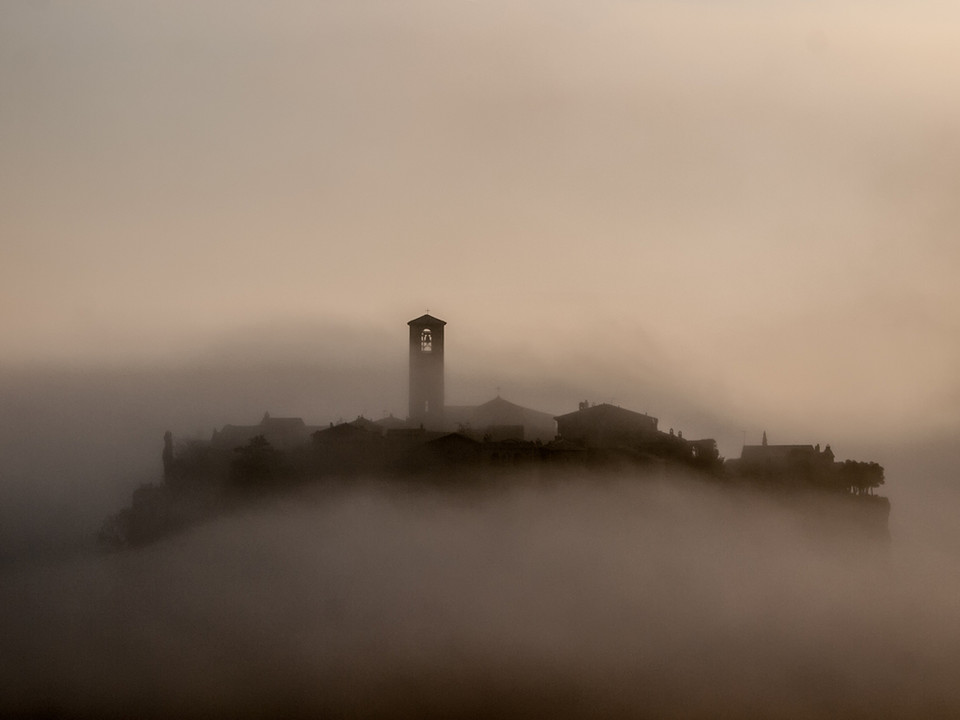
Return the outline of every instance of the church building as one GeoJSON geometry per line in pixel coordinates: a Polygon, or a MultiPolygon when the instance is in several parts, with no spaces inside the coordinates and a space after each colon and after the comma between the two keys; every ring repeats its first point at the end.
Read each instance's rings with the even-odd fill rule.
{"type": "Polygon", "coordinates": [[[425,314],[408,322],[409,330],[409,403],[408,424],[430,431],[462,432],[467,435],[498,440],[506,439],[549,442],[556,436],[556,424],[552,415],[511,403],[499,396],[479,406],[449,406],[445,404],[444,379],[444,331],[446,322],[430,315],[425,314]]]}

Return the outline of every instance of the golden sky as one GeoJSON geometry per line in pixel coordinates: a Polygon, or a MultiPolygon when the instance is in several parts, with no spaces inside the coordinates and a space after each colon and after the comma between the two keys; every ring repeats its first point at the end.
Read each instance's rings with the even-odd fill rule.
{"type": "MultiPolygon", "coordinates": [[[[356,0],[349,2],[13,2],[0,7],[0,319],[4,364],[188,363],[225,339],[268,328],[359,327],[402,347],[406,321],[427,310],[449,321],[463,376],[499,367],[521,401],[524,379],[548,377],[663,417],[670,408],[643,406],[648,388],[659,387],[661,402],[689,397],[753,431],[767,422],[889,436],[960,428],[960,47],[956,35],[960,12],[949,2],[733,2],[574,0],[356,0]]],[[[570,410],[560,397],[548,411],[570,410]]]]}

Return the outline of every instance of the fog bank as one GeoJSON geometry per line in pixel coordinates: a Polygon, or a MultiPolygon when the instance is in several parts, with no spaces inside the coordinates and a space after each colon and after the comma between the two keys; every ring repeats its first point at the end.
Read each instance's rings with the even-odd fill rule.
{"type": "Polygon", "coordinates": [[[84,556],[41,567],[21,567],[0,576],[3,711],[49,711],[62,714],[219,715],[302,712],[400,717],[534,713],[575,718],[607,713],[715,717],[722,714],[786,717],[948,716],[960,709],[960,693],[955,686],[960,630],[954,607],[958,587],[956,535],[938,540],[941,555],[931,563],[920,537],[883,546],[842,535],[820,536],[777,501],[676,479],[671,483],[594,477],[544,484],[523,483],[494,492],[414,491],[377,483],[317,488],[194,529],[137,552],[84,556]]]}

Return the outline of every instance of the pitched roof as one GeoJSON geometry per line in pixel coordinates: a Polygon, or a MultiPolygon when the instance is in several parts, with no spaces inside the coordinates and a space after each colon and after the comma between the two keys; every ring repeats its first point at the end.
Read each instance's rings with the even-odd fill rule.
{"type": "Polygon", "coordinates": [[[477,448],[481,443],[459,432],[455,432],[446,434],[428,441],[428,445],[435,447],[463,446],[473,448],[477,448]]]}
{"type": "Polygon", "coordinates": [[[446,322],[428,314],[425,314],[408,322],[408,325],[441,327],[445,325],[446,322]]]}
{"type": "Polygon", "coordinates": [[[504,399],[498,395],[496,398],[475,407],[475,416],[478,421],[499,424],[504,424],[530,422],[553,422],[553,415],[515,404],[504,399]]]}
{"type": "Polygon", "coordinates": [[[479,427],[487,425],[531,425],[548,424],[552,426],[554,419],[551,414],[518,405],[504,399],[498,395],[493,399],[479,405],[471,406],[445,406],[444,410],[447,421],[453,424],[469,424],[479,427]]]}
{"type": "Polygon", "coordinates": [[[658,422],[657,418],[650,416],[645,413],[639,413],[606,403],[602,403],[561,415],[554,418],[558,420],[578,416],[586,418],[589,417],[617,416],[624,417],[643,418],[654,423],[658,422]]]}

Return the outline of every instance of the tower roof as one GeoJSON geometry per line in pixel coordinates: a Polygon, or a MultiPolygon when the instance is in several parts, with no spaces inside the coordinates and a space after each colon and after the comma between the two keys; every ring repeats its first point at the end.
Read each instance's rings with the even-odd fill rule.
{"type": "Polygon", "coordinates": [[[425,314],[408,322],[408,325],[415,326],[425,326],[440,327],[444,326],[446,322],[428,314],[425,314]]]}

